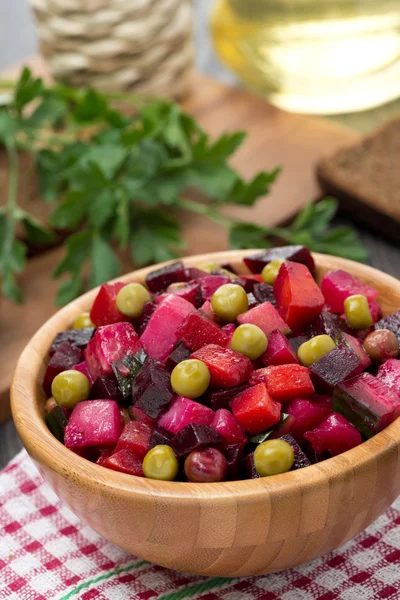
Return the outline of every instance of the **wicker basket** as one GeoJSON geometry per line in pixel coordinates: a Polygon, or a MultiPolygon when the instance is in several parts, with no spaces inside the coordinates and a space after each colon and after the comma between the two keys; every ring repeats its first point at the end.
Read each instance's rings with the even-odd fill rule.
{"type": "Polygon", "coordinates": [[[41,51],[48,61],[53,76],[72,85],[90,85],[107,91],[138,91],[154,95],[166,95],[178,98],[184,96],[189,87],[192,64],[191,0],[31,0],[37,21],[41,51]]]}

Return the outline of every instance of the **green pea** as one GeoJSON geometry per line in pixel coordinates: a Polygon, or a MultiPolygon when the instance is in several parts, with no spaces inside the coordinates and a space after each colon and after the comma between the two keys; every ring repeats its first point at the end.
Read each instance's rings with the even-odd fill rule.
{"type": "Polygon", "coordinates": [[[224,284],[217,289],[212,296],[211,301],[212,308],[216,316],[228,322],[234,322],[238,316],[248,310],[248,297],[243,287],[237,284],[224,284]]]}
{"type": "Polygon", "coordinates": [[[167,445],[157,445],[148,451],[143,460],[143,470],[145,477],[158,480],[171,481],[175,479],[178,473],[179,467],[178,461],[171,447],[167,445]]]}
{"type": "Polygon", "coordinates": [[[151,296],[147,289],[142,285],[138,283],[130,283],[123,287],[118,293],[116,299],[116,304],[119,311],[123,314],[131,318],[136,318],[142,315],[145,304],[151,301],[151,296]]]}
{"type": "Polygon", "coordinates": [[[323,334],[314,337],[300,345],[297,354],[302,365],[308,367],[332,350],[336,345],[334,341],[330,336],[323,334]]]}
{"type": "Polygon", "coordinates": [[[272,285],[279,272],[281,266],[285,261],[281,259],[276,259],[269,262],[263,269],[261,274],[264,282],[272,285]]]}
{"type": "Polygon", "coordinates": [[[210,373],[206,364],[199,360],[195,359],[188,359],[177,364],[171,374],[171,385],[176,394],[192,399],[199,397],[207,390],[210,382],[210,373]]]}
{"type": "Polygon", "coordinates": [[[254,464],[257,472],[261,477],[274,475],[286,472],[290,470],[294,461],[294,453],[292,447],[284,440],[277,439],[275,440],[268,440],[258,445],[254,452],[254,464]]]}
{"type": "Polygon", "coordinates": [[[363,330],[372,326],[373,322],[371,314],[366,296],[359,294],[347,297],[344,301],[344,309],[347,323],[355,330],[363,330]]]}
{"type": "Polygon", "coordinates": [[[84,312],[76,318],[73,324],[72,328],[75,329],[94,327],[94,325],[90,318],[90,313],[88,312],[84,312]]]}
{"type": "Polygon", "coordinates": [[[255,360],[263,354],[267,348],[268,344],[268,339],[262,330],[257,326],[253,324],[241,324],[235,331],[231,340],[231,346],[232,350],[236,351],[246,356],[252,360],[255,360]]]}
{"type": "Polygon", "coordinates": [[[88,379],[84,374],[79,371],[70,369],[59,373],[53,380],[51,388],[52,395],[57,404],[66,408],[71,409],[79,402],[87,399],[90,392],[90,384],[88,379]]]}

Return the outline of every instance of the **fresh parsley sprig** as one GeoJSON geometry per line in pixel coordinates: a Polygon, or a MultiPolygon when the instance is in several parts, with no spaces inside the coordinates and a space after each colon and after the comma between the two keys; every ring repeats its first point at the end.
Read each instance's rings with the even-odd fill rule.
{"type": "Polygon", "coordinates": [[[76,89],[60,84],[48,87],[25,68],[15,87],[10,103],[0,108],[0,141],[8,153],[10,170],[8,200],[0,210],[0,267],[3,294],[18,302],[23,301],[15,277],[25,266],[26,246],[17,236],[17,224],[22,223],[29,241],[42,244],[54,241],[54,231],[67,231],[65,255],[55,269],[54,276],[69,276],[60,286],[56,303],[64,304],[80,294],[87,283],[91,288],[120,274],[120,263],[116,249],[128,250],[137,266],[172,259],[184,248],[178,214],[183,210],[203,214],[231,229],[231,242],[234,247],[266,246],[272,235],[290,243],[303,243],[326,252],[335,251],[347,239],[347,252],[362,256],[361,247],[350,231],[325,232],[332,211],[311,206],[299,216],[290,229],[269,229],[237,222],[221,214],[220,208],[228,204],[253,205],[258,198],[268,192],[280,169],[260,173],[247,182],[229,165],[229,159],[246,137],[243,132],[227,133],[212,141],[194,118],[183,112],[177,104],[168,100],[118,96],[119,100],[136,109],[132,117],[114,107],[114,98],[91,89],[76,89]],[[19,172],[18,153],[20,149],[32,154],[44,201],[54,203],[49,226],[39,222],[17,205],[17,193],[19,172]],[[195,189],[206,199],[202,202],[186,195],[189,189],[195,189]]]}

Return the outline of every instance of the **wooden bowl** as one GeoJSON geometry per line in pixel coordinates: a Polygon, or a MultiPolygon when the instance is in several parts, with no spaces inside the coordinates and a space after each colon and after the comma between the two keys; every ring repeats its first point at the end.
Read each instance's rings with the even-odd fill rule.
{"type": "MultiPolygon", "coordinates": [[[[47,351],[56,333],[67,328],[78,314],[90,307],[96,294],[94,289],[65,307],[44,324],[24,349],[15,371],[11,392],[14,421],[23,443],[42,475],[56,493],[79,518],[112,543],[146,560],[174,569],[198,575],[236,577],[263,574],[286,569],[311,560],[338,547],[363,530],[388,508],[400,493],[400,419],[365,443],[339,456],[301,470],[266,478],[210,484],[154,481],[111,471],[77,456],[58,442],[48,430],[43,419],[45,398],[41,383],[47,360],[47,351]]],[[[338,258],[315,254],[319,277],[330,269],[343,268],[379,290],[383,313],[387,314],[400,308],[400,281],[367,266],[338,258]]],[[[212,260],[231,263],[245,272],[241,259],[255,251],[224,252],[192,257],[185,260],[186,265],[196,265],[212,260]]],[[[122,281],[142,281],[154,267],[123,276],[122,281]]]]}

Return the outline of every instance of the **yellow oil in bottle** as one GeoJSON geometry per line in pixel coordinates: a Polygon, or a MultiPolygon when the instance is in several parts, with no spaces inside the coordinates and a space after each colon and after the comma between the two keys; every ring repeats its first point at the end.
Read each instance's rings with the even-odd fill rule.
{"type": "Polygon", "coordinates": [[[245,85],[268,97],[270,101],[287,110],[306,113],[325,114],[352,112],[377,106],[400,96],[400,0],[216,0],[211,15],[211,31],[217,54],[225,65],[238,75],[245,85]]]}

